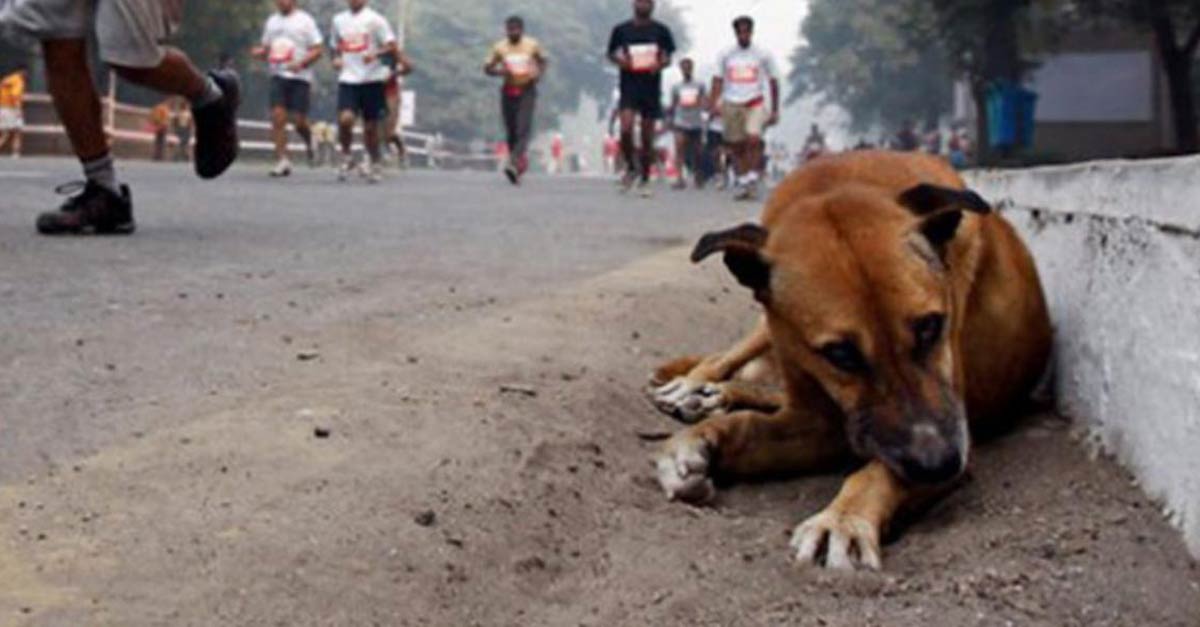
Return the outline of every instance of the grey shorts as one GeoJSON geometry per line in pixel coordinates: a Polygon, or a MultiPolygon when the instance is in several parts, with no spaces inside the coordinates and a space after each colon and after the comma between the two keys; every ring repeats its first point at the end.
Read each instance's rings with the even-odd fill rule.
{"type": "Polygon", "coordinates": [[[0,32],[10,31],[38,40],[69,39],[84,38],[94,30],[102,61],[116,66],[136,68],[157,67],[165,54],[161,43],[176,30],[181,20],[184,0],[0,0],[0,32]]]}

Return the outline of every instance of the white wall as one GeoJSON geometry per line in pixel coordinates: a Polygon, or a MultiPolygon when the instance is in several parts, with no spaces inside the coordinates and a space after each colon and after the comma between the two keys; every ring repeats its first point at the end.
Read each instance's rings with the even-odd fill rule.
{"type": "Polygon", "coordinates": [[[1172,522],[1182,529],[1192,553],[1200,558],[1200,158],[1137,162],[1099,162],[1073,166],[1016,171],[971,173],[971,185],[992,202],[1006,204],[1005,215],[1019,228],[1037,259],[1055,323],[1058,366],[1057,390],[1061,412],[1085,423],[1096,441],[1134,473],[1145,490],[1163,503],[1172,522]]]}

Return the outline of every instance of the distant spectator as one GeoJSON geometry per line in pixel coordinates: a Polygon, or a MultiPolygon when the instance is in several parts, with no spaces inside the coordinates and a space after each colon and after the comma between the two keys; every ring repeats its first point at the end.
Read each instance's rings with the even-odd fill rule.
{"type": "Polygon", "coordinates": [[[24,122],[23,113],[23,105],[27,79],[27,67],[23,63],[0,81],[0,151],[11,141],[12,147],[12,158],[20,158],[22,150],[22,138],[24,122]]]}
{"type": "Polygon", "coordinates": [[[892,146],[897,150],[909,152],[917,150],[920,146],[920,139],[915,130],[915,123],[911,120],[906,120],[901,129],[897,134],[892,146]]]}
{"type": "Polygon", "coordinates": [[[961,128],[953,128],[951,134],[947,147],[950,162],[955,168],[960,169],[966,168],[969,162],[971,148],[969,139],[966,134],[965,130],[961,128]]]}
{"type": "Polygon", "coordinates": [[[806,162],[822,155],[827,151],[827,146],[826,139],[818,124],[814,123],[811,126],[809,135],[806,139],[802,152],[803,156],[803,161],[806,162]]]}
{"type": "Polygon", "coordinates": [[[943,139],[941,130],[935,122],[928,125],[923,142],[925,152],[934,155],[940,155],[942,152],[942,143],[943,139]]]}
{"type": "Polygon", "coordinates": [[[149,128],[154,136],[154,149],[153,160],[158,161],[164,161],[167,139],[172,113],[172,99],[168,98],[151,109],[148,122],[149,128]]]}
{"type": "Polygon", "coordinates": [[[172,128],[177,141],[175,161],[191,162],[191,145],[193,129],[193,119],[190,109],[184,99],[176,97],[174,107],[171,117],[172,128]]]}

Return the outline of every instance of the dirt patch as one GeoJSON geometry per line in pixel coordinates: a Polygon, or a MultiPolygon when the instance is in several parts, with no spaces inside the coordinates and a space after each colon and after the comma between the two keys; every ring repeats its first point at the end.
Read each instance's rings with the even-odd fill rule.
{"type": "Polygon", "coordinates": [[[638,436],[675,428],[640,396],[646,375],[659,360],[682,352],[711,350],[734,340],[754,319],[749,299],[715,265],[687,267],[683,250],[673,250],[544,300],[492,311],[439,333],[409,334],[381,314],[327,328],[318,338],[322,359],[296,365],[286,380],[244,391],[219,412],[198,412],[182,427],[152,433],[0,491],[0,573],[20,572],[16,588],[0,593],[0,621],[32,624],[547,625],[1195,625],[1200,612],[1200,574],[1177,535],[1123,472],[1105,460],[1091,460],[1071,437],[1071,425],[1053,416],[1033,417],[1020,430],[979,450],[973,479],[886,546],[884,573],[839,575],[797,568],[788,560],[787,537],[793,526],[822,507],[836,492],[838,476],[736,486],[723,491],[715,507],[699,509],[666,502],[654,481],[648,459],[658,444],[638,436]]]}

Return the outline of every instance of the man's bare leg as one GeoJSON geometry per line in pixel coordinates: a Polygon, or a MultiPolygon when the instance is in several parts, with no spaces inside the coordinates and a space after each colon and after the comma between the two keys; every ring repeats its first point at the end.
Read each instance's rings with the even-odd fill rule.
{"type": "MultiPolygon", "coordinates": [[[[304,143],[306,152],[306,157],[310,165],[315,165],[315,157],[311,129],[307,116],[302,113],[292,113],[291,118],[293,127],[304,143]]],[[[286,143],[286,133],[285,135],[285,145],[286,143]]]]}
{"type": "Polygon", "coordinates": [[[271,132],[277,161],[282,162],[288,159],[287,144],[287,111],[282,107],[277,106],[272,108],[270,115],[272,125],[271,132]]]}
{"type": "Polygon", "coordinates": [[[650,177],[650,171],[657,161],[655,144],[656,136],[656,120],[643,116],[641,123],[640,135],[641,141],[640,151],[641,163],[641,170],[640,172],[643,182],[647,182],[650,177]]]}
{"type": "Polygon", "coordinates": [[[88,61],[86,42],[82,39],[44,41],[42,45],[46,72],[47,86],[52,98],[56,112],[78,157],[84,163],[108,155],[108,146],[102,122],[101,101],[93,82],[88,61]]]}

